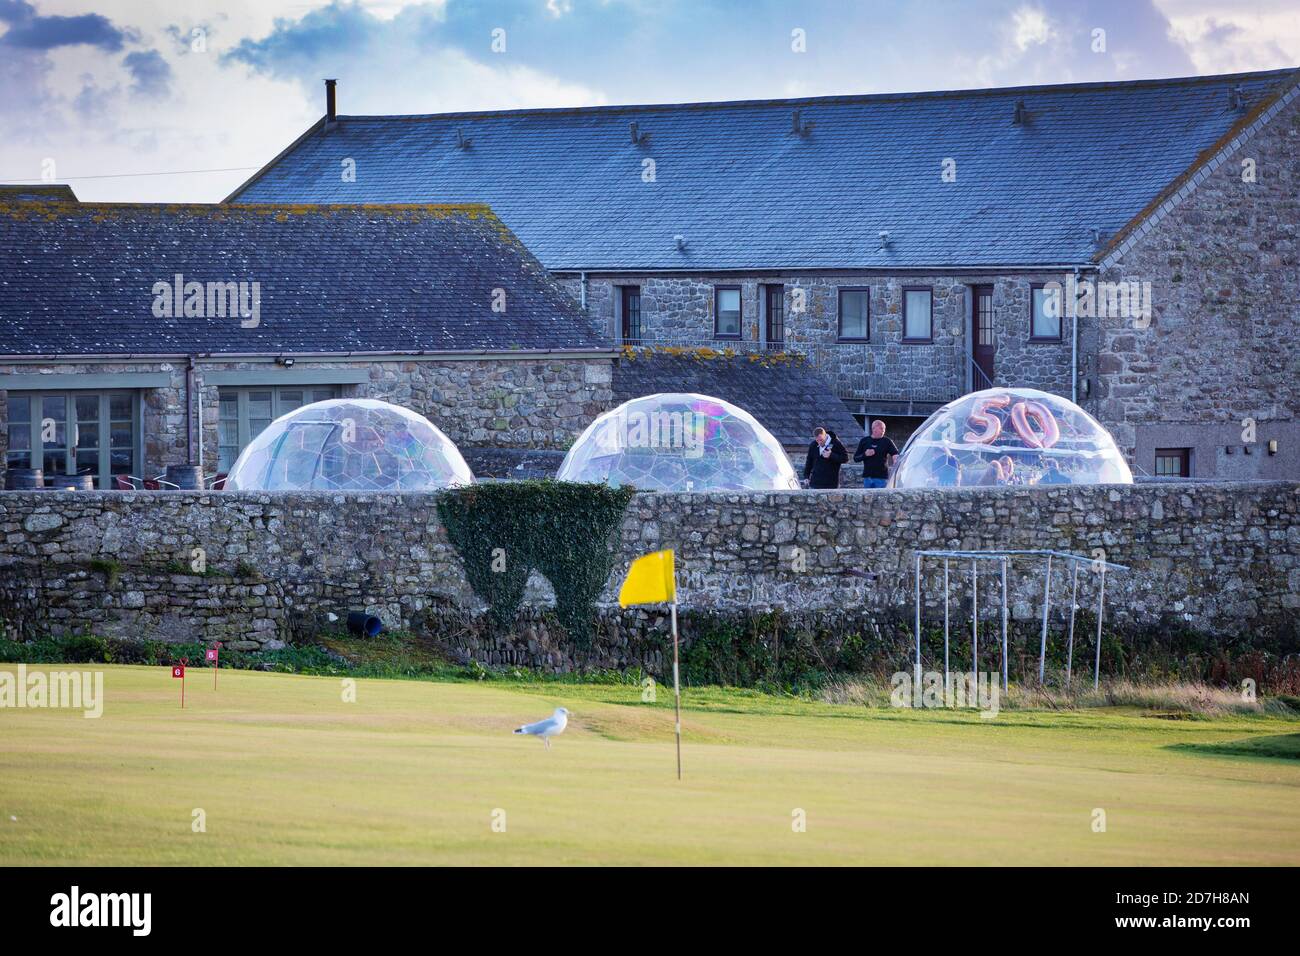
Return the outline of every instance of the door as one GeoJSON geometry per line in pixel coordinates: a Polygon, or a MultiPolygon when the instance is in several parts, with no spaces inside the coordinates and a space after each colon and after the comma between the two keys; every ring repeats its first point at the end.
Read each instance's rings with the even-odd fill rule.
{"type": "Polygon", "coordinates": [[[765,289],[766,299],[766,315],[765,342],[769,347],[782,348],[784,341],[784,285],[766,285],[765,289]]]}
{"type": "Polygon", "coordinates": [[[642,338],[641,319],[641,291],[639,287],[626,286],[621,289],[621,341],[625,343],[640,344],[642,338]]]}
{"type": "Polygon", "coordinates": [[[971,325],[972,357],[974,367],[972,371],[972,388],[977,391],[992,386],[996,380],[995,368],[996,337],[993,319],[993,286],[973,286],[972,290],[971,325]]]}
{"type": "Polygon", "coordinates": [[[10,468],[42,468],[48,477],[70,474],[94,475],[100,489],[111,489],[117,475],[137,474],[138,447],[136,422],[138,411],[135,393],[74,391],[54,393],[11,393],[7,428],[9,440],[7,463],[10,468]]]}

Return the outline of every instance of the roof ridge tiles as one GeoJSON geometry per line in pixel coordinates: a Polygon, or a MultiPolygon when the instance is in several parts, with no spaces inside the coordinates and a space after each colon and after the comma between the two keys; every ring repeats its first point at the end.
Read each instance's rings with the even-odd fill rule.
{"type": "Polygon", "coordinates": [[[9,199],[0,194],[0,208],[15,206],[40,208],[46,210],[65,207],[79,212],[100,209],[150,210],[212,212],[248,211],[262,214],[279,211],[285,212],[337,211],[350,213],[391,210],[401,212],[422,211],[433,213],[470,213],[496,219],[496,215],[489,203],[463,202],[459,203],[393,202],[350,203],[253,201],[204,203],[192,202],[148,202],[67,200],[60,202],[26,199],[9,199]]]}
{"type": "Polygon", "coordinates": [[[1206,86],[1246,80],[1257,81],[1275,78],[1279,80],[1300,72],[1299,66],[1271,70],[1163,78],[1095,81],[1003,87],[840,94],[787,98],[762,98],[655,103],[599,104],[582,106],[534,107],[497,110],[474,110],[416,114],[337,114],[336,121],[388,121],[536,115],[591,114],[617,115],[624,112],[651,112],[659,110],[787,107],[899,101],[922,99],[958,99],[978,97],[994,97],[1038,93],[1055,95],[1116,89],[1161,88],[1180,86],[1206,86]]]}

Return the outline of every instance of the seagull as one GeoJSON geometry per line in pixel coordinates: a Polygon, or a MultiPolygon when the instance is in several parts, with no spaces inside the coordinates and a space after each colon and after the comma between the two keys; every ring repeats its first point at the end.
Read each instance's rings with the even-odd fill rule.
{"type": "Polygon", "coordinates": [[[513,734],[533,735],[542,738],[548,750],[550,746],[550,738],[563,732],[566,729],[569,711],[563,707],[558,707],[550,717],[541,721],[524,725],[514,730],[513,734]]]}

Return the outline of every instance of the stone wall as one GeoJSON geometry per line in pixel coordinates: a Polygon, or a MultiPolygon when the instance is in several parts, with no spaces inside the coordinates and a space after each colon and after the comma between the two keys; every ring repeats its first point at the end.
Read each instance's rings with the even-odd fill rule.
{"type": "MultiPolygon", "coordinates": [[[[970,326],[970,286],[987,284],[993,288],[997,344],[995,364],[996,384],[1031,387],[1069,396],[1071,389],[1069,329],[1060,343],[1030,342],[1030,282],[1064,282],[1065,274],[978,275],[776,274],[764,277],[715,275],[663,276],[630,273],[587,278],[586,309],[613,336],[620,331],[620,286],[636,285],[641,289],[642,338],[659,342],[702,342],[714,339],[714,287],[741,286],[743,341],[758,342],[766,334],[762,329],[764,284],[785,285],[785,341],[792,346],[812,351],[817,362],[846,394],[866,384],[872,398],[925,400],[966,393],[970,326]],[[839,289],[868,288],[871,340],[867,345],[837,342],[839,323],[839,289]],[[910,285],[932,289],[933,344],[903,344],[903,290],[910,285]],[[806,291],[806,310],[794,311],[794,290],[806,291]]],[[[574,297],[582,297],[581,279],[566,275],[561,282],[574,297]]],[[[1092,335],[1091,320],[1081,320],[1081,337],[1092,335]]],[[[1081,360],[1081,377],[1087,377],[1088,364],[1081,360]]]]}
{"type": "MultiPolygon", "coordinates": [[[[794,613],[908,619],[912,606],[914,549],[1052,548],[1132,566],[1106,576],[1108,622],[1137,629],[1189,628],[1217,634],[1296,634],[1300,610],[1300,483],[1270,482],[1233,484],[1194,483],[1038,488],[636,495],[624,521],[622,549],[603,599],[601,635],[591,652],[579,654],[541,616],[550,586],[540,577],[532,582],[533,609],[508,634],[492,630],[437,519],[433,496],[294,494],[0,492],[0,612],[18,635],[89,629],[106,636],[225,640],[243,648],[290,640],[321,627],[327,614],[363,607],[392,626],[430,632],[455,656],[556,668],[580,663],[622,668],[657,653],[662,614],[614,609],[616,586],[633,556],[667,546],[677,549],[683,609],[736,615],[777,607],[794,613]],[[195,548],[204,549],[205,574],[192,573],[195,548]]],[[[1011,565],[1011,603],[1016,619],[1033,619],[1041,605],[1042,567],[1020,560],[1011,565]]],[[[927,622],[934,622],[941,606],[941,564],[926,567],[927,622]]],[[[1058,617],[1068,599],[1066,576],[1057,571],[1053,599],[1058,617]]],[[[1092,602],[1098,578],[1086,570],[1080,577],[1081,602],[1092,602]]],[[[992,575],[987,573],[981,606],[993,612],[992,575]]],[[[957,609],[969,596],[960,582],[954,590],[957,609]]]]}
{"type": "Polygon", "coordinates": [[[1191,447],[1193,475],[1208,477],[1296,477],[1300,472],[1300,103],[1299,96],[1229,155],[1103,272],[1103,280],[1150,282],[1154,317],[1148,324],[1121,317],[1105,319],[1099,356],[1098,415],[1139,467],[1150,472],[1157,447],[1191,447]],[[1269,454],[1268,440],[1278,440],[1277,453],[1269,454]]]}
{"type": "MultiPolygon", "coordinates": [[[[377,398],[410,408],[430,418],[459,445],[527,449],[565,449],[596,415],[612,405],[613,358],[574,358],[559,356],[447,361],[296,361],[294,371],[353,369],[367,374],[368,382],[338,386],[342,395],[377,398]]],[[[161,473],[168,464],[184,464],[188,461],[186,371],[183,362],[0,365],[0,374],[47,375],[50,389],[78,389],[80,375],[163,372],[171,378],[169,386],[141,390],[144,461],[140,469],[149,476],[161,473]]],[[[205,372],[271,370],[266,381],[273,384],[276,367],[269,363],[203,361],[196,367],[195,378],[203,409],[203,444],[208,475],[215,474],[218,444],[218,386],[204,384],[205,372]]],[[[7,442],[7,392],[0,388],[0,476],[4,467],[7,442]]],[[[305,387],[297,380],[284,382],[284,387],[305,387]]]]}

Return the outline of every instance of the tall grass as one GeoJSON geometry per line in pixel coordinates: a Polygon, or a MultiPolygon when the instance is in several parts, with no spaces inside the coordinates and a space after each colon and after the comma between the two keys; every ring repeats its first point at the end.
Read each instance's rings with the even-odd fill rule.
{"type": "MultiPolygon", "coordinates": [[[[1070,710],[1097,707],[1125,707],[1167,714],[1217,716],[1251,714],[1294,716],[1300,712],[1300,699],[1285,696],[1248,699],[1241,690],[1192,681],[1158,681],[1142,682],[1126,679],[1103,681],[1095,691],[1090,681],[1077,682],[1069,688],[1028,683],[1011,683],[999,703],[1002,708],[1032,710],[1070,710]]],[[[817,695],[823,702],[881,708],[890,707],[891,683],[878,675],[831,681],[817,695]]]]}

